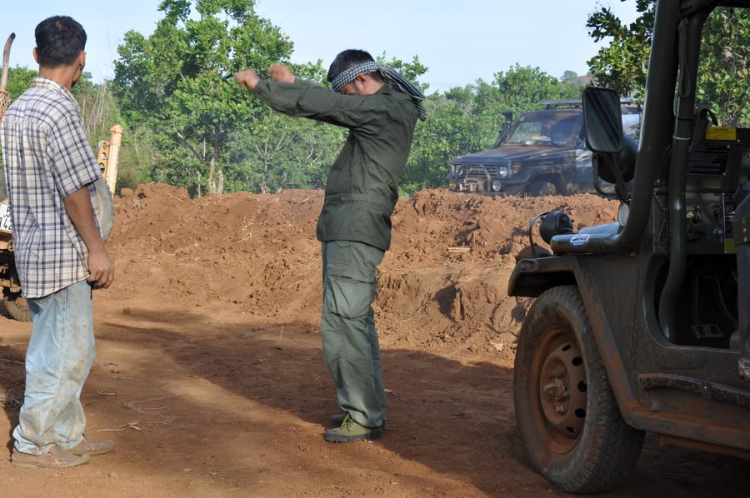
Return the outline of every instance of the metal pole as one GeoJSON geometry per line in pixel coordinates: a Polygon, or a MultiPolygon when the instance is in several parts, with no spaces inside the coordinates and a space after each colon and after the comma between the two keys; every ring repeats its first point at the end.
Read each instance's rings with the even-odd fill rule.
{"type": "Polygon", "coordinates": [[[551,247],[556,252],[607,253],[628,251],[637,248],[639,244],[650,215],[654,183],[661,168],[664,153],[670,144],[673,121],[673,111],[672,107],[677,74],[677,27],[680,16],[680,2],[673,0],[659,0],[657,4],[649,63],[642,124],[628,221],[620,234],[604,237],[592,237],[587,245],[577,247],[570,244],[571,235],[559,235],[552,238],[551,247]]]}
{"type": "Polygon", "coordinates": [[[680,73],[678,114],[675,119],[673,128],[672,153],[669,174],[669,243],[670,249],[669,272],[660,298],[659,309],[659,320],[663,335],[672,342],[676,342],[677,336],[676,326],[678,311],[678,302],[681,289],[685,277],[687,261],[687,242],[685,186],[687,175],[687,166],[688,150],[694,126],[695,101],[698,67],[700,59],[700,47],[702,27],[709,13],[705,12],[681,20],[680,29],[680,73]]]}

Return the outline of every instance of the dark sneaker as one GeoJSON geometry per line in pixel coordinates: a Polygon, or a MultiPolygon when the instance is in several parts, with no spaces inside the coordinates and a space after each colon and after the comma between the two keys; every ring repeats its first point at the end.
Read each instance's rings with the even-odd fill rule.
{"type": "MultiPolygon", "coordinates": [[[[335,414],[331,415],[330,420],[332,426],[338,427],[342,424],[344,420],[347,415],[347,413],[343,413],[345,414],[335,414]]],[[[387,421],[383,419],[383,423],[381,427],[381,430],[385,431],[386,429],[387,421]]]]}
{"type": "Polygon", "coordinates": [[[24,468],[52,468],[52,469],[72,467],[88,463],[91,459],[91,455],[75,455],[57,445],[53,445],[48,453],[41,455],[34,455],[22,453],[14,450],[10,460],[13,466],[24,468]]]}
{"type": "Polygon", "coordinates": [[[374,440],[382,437],[382,428],[377,428],[373,429],[362,426],[357,423],[347,414],[339,428],[329,430],[324,434],[324,439],[329,442],[342,442],[340,443],[354,442],[362,440],[374,440]]]}
{"type": "Polygon", "coordinates": [[[75,447],[67,450],[74,455],[99,455],[111,452],[114,448],[114,442],[110,440],[96,442],[89,440],[84,434],[82,441],[75,447]]]}

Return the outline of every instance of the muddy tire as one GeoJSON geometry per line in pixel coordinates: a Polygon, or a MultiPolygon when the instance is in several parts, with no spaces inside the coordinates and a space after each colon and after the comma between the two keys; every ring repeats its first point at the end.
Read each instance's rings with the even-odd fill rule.
{"type": "Polygon", "coordinates": [[[560,286],[544,292],[533,305],[524,323],[519,337],[514,374],[514,399],[518,428],[530,461],[535,470],[564,491],[574,493],[596,493],[615,487],[627,477],[637,463],[645,433],[629,427],[622,418],[578,290],[575,286],[560,286]]]}
{"type": "Polygon", "coordinates": [[[9,294],[4,296],[4,305],[9,314],[16,320],[22,322],[32,322],[32,316],[25,299],[17,294],[9,294]]]}
{"type": "Polygon", "coordinates": [[[557,187],[554,183],[547,181],[538,181],[530,184],[527,190],[527,195],[534,197],[539,197],[551,195],[558,195],[559,191],[557,187]]]}

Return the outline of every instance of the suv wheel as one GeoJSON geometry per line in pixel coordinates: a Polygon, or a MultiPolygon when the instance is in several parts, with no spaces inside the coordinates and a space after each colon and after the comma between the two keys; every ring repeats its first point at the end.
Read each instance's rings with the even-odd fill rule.
{"type": "Polygon", "coordinates": [[[527,195],[534,197],[538,197],[552,195],[557,195],[559,191],[556,185],[549,181],[537,181],[532,183],[531,183],[527,189],[527,195]]]}

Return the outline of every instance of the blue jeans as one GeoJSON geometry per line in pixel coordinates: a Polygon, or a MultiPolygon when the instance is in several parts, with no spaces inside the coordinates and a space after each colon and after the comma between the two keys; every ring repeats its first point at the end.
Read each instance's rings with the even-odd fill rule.
{"type": "Polygon", "coordinates": [[[80,395],[95,358],[92,288],[88,281],[81,281],[55,293],[41,298],[27,300],[33,319],[33,328],[26,356],[26,387],[24,401],[19,417],[19,425],[14,429],[15,449],[20,452],[35,455],[46,454],[55,443],[68,450],[81,442],[86,422],[80,395]]]}

